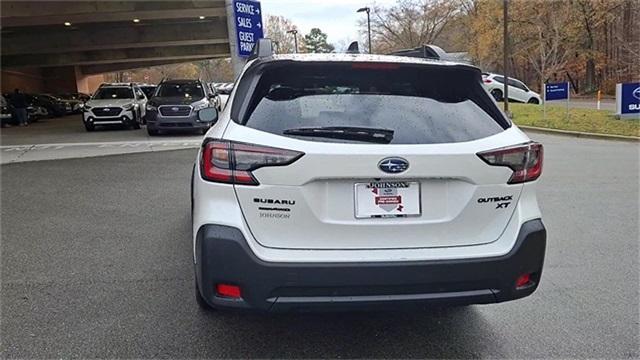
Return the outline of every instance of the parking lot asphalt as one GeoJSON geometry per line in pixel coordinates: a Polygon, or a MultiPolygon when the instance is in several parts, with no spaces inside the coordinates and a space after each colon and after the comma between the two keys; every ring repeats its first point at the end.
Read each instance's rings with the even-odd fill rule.
{"type": "Polygon", "coordinates": [[[168,134],[162,134],[158,136],[149,136],[145,128],[134,130],[121,126],[107,126],[99,127],[93,132],[87,132],[83,125],[81,115],[77,114],[58,118],[44,119],[39,120],[27,127],[22,127],[14,126],[10,128],[3,128],[0,132],[0,142],[3,146],[12,145],[39,144],[68,143],[113,142],[133,141],[164,140],[188,140],[199,139],[203,136],[198,133],[191,133],[187,132],[168,134]]]}
{"type": "Polygon", "coordinates": [[[595,358],[639,358],[639,210],[639,149],[637,144],[534,134],[533,138],[545,143],[545,170],[539,185],[539,199],[548,233],[548,247],[541,287],[530,297],[509,303],[411,312],[264,315],[227,312],[201,313],[193,295],[188,184],[195,149],[3,165],[1,169],[1,337],[0,354],[2,358],[255,358],[467,358],[471,357],[514,358],[586,357],[595,358]]]}

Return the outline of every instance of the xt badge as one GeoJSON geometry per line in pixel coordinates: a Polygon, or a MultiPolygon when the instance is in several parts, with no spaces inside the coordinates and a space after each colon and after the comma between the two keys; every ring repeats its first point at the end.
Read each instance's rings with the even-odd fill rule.
{"type": "Polygon", "coordinates": [[[512,195],[506,195],[508,196],[494,197],[480,198],[476,201],[479,203],[496,203],[496,205],[495,209],[508,208],[512,200],[512,195]]]}
{"type": "Polygon", "coordinates": [[[506,202],[502,203],[497,203],[496,205],[496,209],[505,208],[507,208],[510,203],[511,202],[506,202]]]}

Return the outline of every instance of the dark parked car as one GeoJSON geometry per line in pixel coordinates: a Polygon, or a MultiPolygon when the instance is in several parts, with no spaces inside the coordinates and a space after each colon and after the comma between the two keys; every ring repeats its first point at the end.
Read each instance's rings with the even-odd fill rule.
{"type": "Polygon", "coordinates": [[[139,85],[140,90],[141,89],[148,99],[150,99],[154,94],[157,88],[157,85],[141,84],[143,85],[139,85]]]}
{"type": "Polygon", "coordinates": [[[57,96],[63,99],[70,100],[77,100],[83,102],[85,102],[89,100],[91,96],[87,94],[83,93],[64,93],[57,96]]]}
{"type": "MultiPolygon", "coordinates": [[[[28,121],[30,123],[37,122],[39,119],[49,117],[50,115],[48,110],[44,107],[35,102],[32,96],[26,94],[28,105],[27,109],[28,121]]],[[[0,118],[3,125],[7,124],[18,125],[17,120],[14,115],[14,108],[10,101],[11,97],[11,94],[7,94],[2,96],[1,105],[1,116],[0,118]]]]}
{"type": "Polygon", "coordinates": [[[27,96],[29,103],[35,106],[41,106],[47,109],[49,115],[56,116],[62,116],[67,114],[72,113],[73,109],[72,103],[70,101],[59,98],[46,94],[27,94],[27,96]]]}
{"type": "Polygon", "coordinates": [[[159,131],[184,130],[198,130],[204,134],[212,124],[212,122],[202,122],[197,115],[199,110],[206,108],[213,107],[219,110],[220,104],[220,100],[217,94],[205,83],[199,80],[164,80],[158,85],[159,87],[154,95],[149,101],[146,106],[146,113],[145,118],[149,135],[157,135],[159,131]]]}
{"type": "Polygon", "coordinates": [[[82,113],[82,107],[87,100],[91,99],[89,95],[82,93],[64,93],[59,95],[58,94],[58,98],[71,102],[72,106],[72,113],[82,113]]]}
{"type": "Polygon", "coordinates": [[[85,101],[86,100],[81,100],[80,98],[73,94],[61,94],[54,97],[58,97],[57,98],[70,103],[72,108],[72,113],[81,113],[82,111],[82,107],[85,101]]]}
{"type": "Polygon", "coordinates": [[[14,124],[13,109],[13,107],[7,99],[3,96],[1,96],[0,99],[1,112],[0,119],[1,123],[3,126],[7,124],[14,124]]]}

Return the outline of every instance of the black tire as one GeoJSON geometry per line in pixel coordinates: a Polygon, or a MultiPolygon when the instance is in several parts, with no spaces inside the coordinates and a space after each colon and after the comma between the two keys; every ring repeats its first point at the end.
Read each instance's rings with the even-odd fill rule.
{"type": "Polygon", "coordinates": [[[531,98],[528,100],[528,104],[539,104],[539,100],[536,98],[531,98]]]}
{"type": "Polygon", "coordinates": [[[91,132],[95,130],[95,125],[91,123],[85,122],[84,124],[86,131],[91,132]]]}
{"type": "Polygon", "coordinates": [[[503,101],[503,94],[501,90],[497,89],[494,89],[490,92],[496,101],[503,101]]]}
{"type": "Polygon", "coordinates": [[[201,294],[196,280],[195,282],[195,293],[196,301],[199,307],[203,310],[207,312],[211,312],[211,311],[215,310],[215,308],[208,304],[201,294]]]}
{"type": "Polygon", "coordinates": [[[210,124],[209,124],[204,128],[200,129],[200,133],[203,135],[206,134],[206,133],[212,126],[211,122],[210,124]]]}
{"type": "Polygon", "coordinates": [[[133,129],[137,129],[136,130],[141,128],[140,123],[140,118],[139,113],[134,111],[132,114],[133,114],[133,120],[131,126],[133,129]]]}
{"type": "Polygon", "coordinates": [[[149,128],[150,127],[147,127],[147,131],[149,136],[157,136],[158,134],[158,130],[149,128]]]}

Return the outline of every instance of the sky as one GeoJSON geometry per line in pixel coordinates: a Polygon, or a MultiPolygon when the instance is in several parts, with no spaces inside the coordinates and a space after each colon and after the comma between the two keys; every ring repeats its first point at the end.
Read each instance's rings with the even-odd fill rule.
{"type": "MultiPolygon", "coordinates": [[[[374,2],[370,0],[260,0],[263,13],[270,15],[284,16],[289,19],[297,26],[301,33],[306,34],[314,27],[318,27],[328,35],[328,42],[337,46],[337,50],[343,50],[339,46],[346,46],[352,41],[359,40],[358,27],[357,23],[359,19],[366,19],[366,13],[355,13],[359,8],[368,6],[372,7],[374,2]]],[[[386,6],[394,4],[396,0],[376,0],[375,5],[386,6]]]]}

